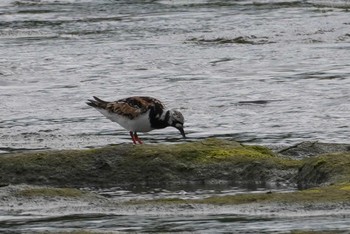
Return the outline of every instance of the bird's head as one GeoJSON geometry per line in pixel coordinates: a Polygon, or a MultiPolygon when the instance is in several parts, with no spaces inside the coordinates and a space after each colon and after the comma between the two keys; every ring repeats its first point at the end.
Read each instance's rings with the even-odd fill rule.
{"type": "Polygon", "coordinates": [[[186,138],[183,125],[184,125],[184,118],[181,112],[178,111],[174,109],[170,109],[172,110],[169,110],[169,125],[178,129],[183,137],[184,138],[186,138]]]}

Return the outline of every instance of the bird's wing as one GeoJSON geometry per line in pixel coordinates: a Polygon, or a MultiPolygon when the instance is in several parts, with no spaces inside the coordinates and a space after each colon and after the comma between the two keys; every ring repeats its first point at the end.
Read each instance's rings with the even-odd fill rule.
{"type": "Polygon", "coordinates": [[[137,117],[146,112],[153,107],[154,107],[156,111],[160,111],[161,113],[164,108],[164,105],[158,100],[154,98],[148,97],[142,97],[134,96],[136,97],[131,97],[119,100],[114,102],[110,102],[107,104],[105,109],[113,113],[130,118],[132,119],[137,117]]]}

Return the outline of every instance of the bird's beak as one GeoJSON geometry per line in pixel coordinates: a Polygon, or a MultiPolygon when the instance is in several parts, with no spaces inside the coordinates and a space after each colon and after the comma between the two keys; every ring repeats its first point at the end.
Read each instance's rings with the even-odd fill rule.
{"type": "Polygon", "coordinates": [[[177,128],[180,132],[184,139],[185,137],[186,139],[186,136],[183,128],[181,127],[179,128],[177,128]]]}

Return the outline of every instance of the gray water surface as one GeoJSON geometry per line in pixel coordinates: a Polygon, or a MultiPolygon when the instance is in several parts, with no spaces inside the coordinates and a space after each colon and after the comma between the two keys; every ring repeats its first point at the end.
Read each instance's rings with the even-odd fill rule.
{"type": "MultiPolygon", "coordinates": [[[[54,217],[40,220],[16,221],[19,225],[15,227],[16,222],[8,222],[9,227],[13,227],[9,233],[17,232],[22,233],[53,232],[72,231],[83,229],[102,233],[105,232],[111,233],[130,232],[162,232],[211,233],[290,233],[290,230],[306,231],[311,229],[314,233],[325,231],[332,233],[348,233],[350,222],[348,217],[341,218],[337,217],[318,217],[288,218],[258,217],[254,217],[235,215],[199,215],[193,216],[189,215],[185,215],[181,217],[168,216],[162,217],[149,215],[145,216],[141,215],[132,216],[106,215],[95,215],[79,215],[60,217],[54,217]]],[[[5,234],[7,229],[3,229],[5,234]]]]}
{"type": "MultiPolygon", "coordinates": [[[[134,95],[147,95],[156,97],[163,101],[171,108],[180,108],[186,119],[186,130],[190,141],[212,136],[262,144],[290,144],[306,140],[332,142],[348,142],[350,131],[349,123],[350,109],[350,28],[349,1],[287,1],[165,0],[154,1],[30,0],[8,0],[0,2],[0,148],[3,152],[31,149],[49,149],[82,148],[130,142],[128,132],[106,119],[96,111],[86,105],[85,101],[93,95],[109,100],[113,100],[134,95]]],[[[176,142],[181,140],[178,130],[169,128],[140,135],[147,142],[176,142]]]]}

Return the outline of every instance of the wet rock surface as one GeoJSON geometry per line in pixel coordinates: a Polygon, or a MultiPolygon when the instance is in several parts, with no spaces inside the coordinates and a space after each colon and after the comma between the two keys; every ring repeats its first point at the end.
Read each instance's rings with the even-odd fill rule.
{"type": "Polygon", "coordinates": [[[302,159],[306,157],[311,157],[323,154],[333,153],[340,152],[350,152],[350,144],[344,144],[328,143],[316,142],[318,141],[313,142],[307,141],[309,142],[303,142],[296,144],[292,146],[285,147],[281,149],[276,150],[277,153],[283,155],[288,156],[299,159],[302,159]]]}

